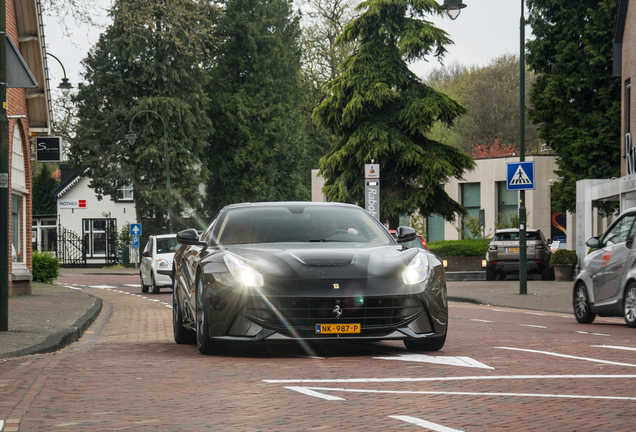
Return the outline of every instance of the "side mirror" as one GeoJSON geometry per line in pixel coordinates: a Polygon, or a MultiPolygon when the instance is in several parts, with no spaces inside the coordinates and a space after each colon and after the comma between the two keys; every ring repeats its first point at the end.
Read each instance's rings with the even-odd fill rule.
{"type": "Polygon", "coordinates": [[[553,242],[553,240],[551,239],[547,239],[547,244],[552,244],[553,242]]]}
{"type": "Polygon", "coordinates": [[[199,235],[195,229],[190,228],[182,231],[178,232],[176,238],[177,243],[181,244],[207,247],[207,243],[199,240],[199,235]]]}
{"type": "Polygon", "coordinates": [[[399,243],[403,243],[415,240],[416,238],[416,232],[414,228],[403,226],[401,226],[396,229],[397,241],[399,243]]]}
{"type": "Polygon", "coordinates": [[[143,257],[149,257],[147,258],[151,257],[151,255],[150,251],[144,251],[142,254],[143,257]]]}
{"type": "Polygon", "coordinates": [[[603,247],[603,245],[600,240],[596,237],[594,237],[587,240],[586,245],[591,248],[597,249],[603,247]]]}

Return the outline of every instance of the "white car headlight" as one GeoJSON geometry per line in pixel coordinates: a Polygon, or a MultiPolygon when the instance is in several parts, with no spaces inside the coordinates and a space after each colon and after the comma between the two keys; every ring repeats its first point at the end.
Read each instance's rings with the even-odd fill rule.
{"type": "Polygon", "coordinates": [[[406,285],[411,285],[420,283],[426,280],[428,276],[429,267],[428,262],[426,255],[422,252],[418,252],[416,255],[403,272],[402,275],[403,280],[406,285]]]}
{"type": "Polygon", "coordinates": [[[258,272],[238,258],[232,255],[226,254],[223,259],[230,273],[236,281],[248,287],[261,287],[264,283],[263,276],[258,272]]]}
{"type": "Polygon", "coordinates": [[[163,258],[158,258],[157,260],[158,268],[161,269],[171,269],[171,263],[167,260],[163,258]]]}

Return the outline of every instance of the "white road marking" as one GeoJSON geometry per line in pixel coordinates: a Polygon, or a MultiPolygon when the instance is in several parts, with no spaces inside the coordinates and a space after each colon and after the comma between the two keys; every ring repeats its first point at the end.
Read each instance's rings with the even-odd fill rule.
{"type": "Polygon", "coordinates": [[[124,286],[133,287],[141,287],[141,285],[139,284],[124,284],[124,286]]]}
{"type": "Polygon", "coordinates": [[[329,400],[346,400],[341,398],[331,399],[335,396],[325,395],[319,391],[359,393],[384,394],[400,394],[413,395],[417,394],[426,395],[441,395],[464,396],[482,396],[521,397],[557,398],[566,399],[596,399],[609,400],[636,401],[636,397],[601,396],[587,395],[569,395],[528,393],[486,392],[469,392],[447,391],[410,391],[388,390],[360,389],[330,388],[312,387],[284,387],[305,394],[316,397],[329,400]]]}
{"type": "Polygon", "coordinates": [[[64,286],[64,287],[75,290],[81,290],[84,288],[80,287],[68,286],[64,286]]]}
{"type": "Polygon", "coordinates": [[[475,381],[488,380],[516,380],[557,379],[636,379],[636,375],[628,375],[622,374],[620,375],[526,375],[492,376],[470,376],[448,377],[431,377],[409,378],[360,378],[338,379],[304,379],[282,380],[263,380],[263,382],[275,384],[287,384],[296,383],[300,384],[307,383],[382,383],[405,382],[423,382],[477,380],[475,381]]]}
{"type": "Polygon", "coordinates": [[[4,421],[5,420],[0,420],[0,431],[3,429],[4,421]]]}
{"type": "Polygon", "coordinates": [[[581,334],[585,334],[601,336],[612,336],[608,334],[597,333],[593,333],[582,331],[575,331],[575,333],[581,334]]]}
{"type": "Polygon", "coordinates": [[[388,417],[399,420],[429,429],[438,432],[463,432],[460,430],[451,428],[434,423],[414,417],[398,415],[388,416],[388,417]]]}
{"type": "Polygon", "coordinates": [[[519,324],[519,326],[529,327],[536,328],[540,328],[544,329],[549,328],[545,326],[535,325],[523,324],[519,324]]]}
{"type": "Polygon", "coordinates": [[[486,369],[495,369],[469,357],[455,356],[457,357],[447,356],[433,356],[418,354],[399,354],[398,356],[386,357],[373,357],[374,359],[387,360],[393,360],[428,363],[467,367],[472,367],[486,369]]]}
{"type": "Polygon", "coordinates": [[[607,345],[591,345],[591,347],[607,348],[614,349],[623,350],[636,351],[636,348],[632,347],[615,346],[607,345]]]}
{"type": "Polygon", "coordinates": [[[105,289],[112,289],[117,288],[113,286],[103,285],[98,285],[96,286],[88,286],[88,288],[105,289]]]}
{"type": "Polygon", "coordinates": [[[332,401],[337,400],[345,400],[344,398],[328,395],[323,394],[304,387],[284,387],[291,390],[292,390],[311,396],[328,400],[332,401]]]}
{"type": "Polygon", "coordinates": [[[525,312],[525,314],[533,315],[542,316],[546,316],[546,314],[531,312],[525,312]]]}
{"type": "Polygon", "coordinates": [[[470,319],[470,321],[480,322],[487,323],[493,323],[493,321],[477,319],[470,319]]]}
{"type": "Polygon", "coordinates": [[[492,311],[503,312],[507,313],[511,311],[506,310],[496,309],[491,309],[492,311]]]}
{"type": "Polygon", "coordinates": [[[616,362],[609,361],[605,360],[574,356],[556,353],[551,352],[534,350],[517,348],[503,347],[496,347],[494,348],[509,350],[526,352],[542,354],[559,357],[566,358],[581,360],[599,363],[615,365],[621,366],[636,367],[636,364],[632,364],[616,362]]]}

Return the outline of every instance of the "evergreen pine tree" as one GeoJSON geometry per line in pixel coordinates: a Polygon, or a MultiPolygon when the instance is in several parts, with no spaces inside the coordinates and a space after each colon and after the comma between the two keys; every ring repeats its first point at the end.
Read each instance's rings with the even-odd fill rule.
{"type": "Polygon", "coordinates": [[[427,14],[442,13],[436,0],[367,0],[357,7],[365,12],[346,27],[338,42],[344,44],[357,42],[357,49],[344,61],[342,74],[326,86],[330,96],[314,111],[314,121],[330,129],[336,140],[328,154],[321,159],[321,172],[326,181],[324,190],[329,200],[364,204],[364,164],[373,160],[381,165],[381,220],[389,220],[391,228],[396,226],[400,214],[409,214],[419,209],[421,215],[439,214],[448,220],[453,220],[456,214],[465,215],[466,209],[447,195],[442,186],[452,178],[460,178],[465,171],[474,168],[474,161],[460,150],[429,139],[425,135],[438,120],[450,127],[457,117],[465,113],[465,109],[447,96],[426,85],[408,68],[407,63],[430,55],[441,56],[445,53],[444,45],[451,43],[445,32],[424,19],[427,14]]]}
{"type": "Polygon", "coordinates": [[[209,114],[215,125],[215,132],[211,139],[208,163],[211,174],[206,188],[208,208],[213,214],[227,204],[245,202],[309,199],[309,190],[302,186],[300,164],[304,159],[306,146],[299,100],[300,51],[299,42],[300,33],[298,16],[294,15],[289,0],[258,0],[252,1],[228,0],[223,3],[223,12],[214,30],[215,39],[221,40],[214,67],[210,73],[209,97],[214,103],[210,105],[209,114]]]}
{"type": "Polygon", "coordinates": [[[52,191],[57,187],[58,183],[52,176],[53,173],[47,163],[43,163],[40,171],[33,179],[33,196],[32,200],[33,212],[34,215],[47,215],[56,214],[57,212],[56,200],[52,194],[52,191]]]}

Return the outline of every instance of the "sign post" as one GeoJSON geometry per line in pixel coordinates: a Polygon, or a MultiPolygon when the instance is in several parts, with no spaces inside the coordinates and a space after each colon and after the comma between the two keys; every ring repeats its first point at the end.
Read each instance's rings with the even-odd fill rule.
{"type": "Polygon", "coordinates": [[[525,162],[522,152],[521,162],[515,162],[507,163],[507,190],[515,190],[520,191],[519,225],[520,252],[519,250],[519,272],[520,294],[527,294],[527,252],[526,223],[525,190],[535,190],[535,172],[534,161],[525,162]]]}
{"type": "Polygon", "coordinates": [[[371,164],[365,164],[365,209],[379,221],[380,219],[380,169],[379,164],[375,164],[373,159],[371,164]]]}

